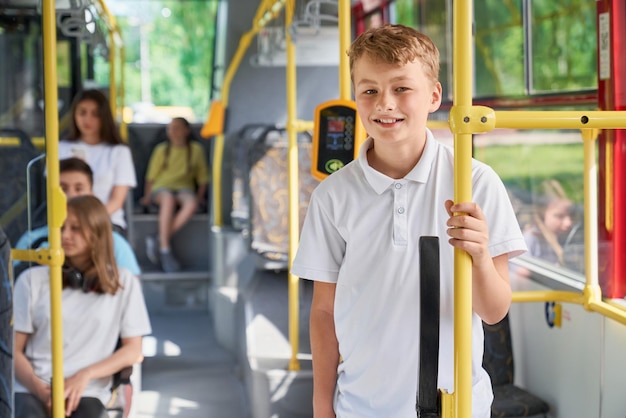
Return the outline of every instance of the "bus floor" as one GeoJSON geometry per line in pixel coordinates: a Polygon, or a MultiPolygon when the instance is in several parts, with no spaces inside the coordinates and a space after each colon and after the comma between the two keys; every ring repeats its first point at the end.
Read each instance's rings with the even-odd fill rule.
{"type": "Polygon", "coordinates": [[[153,335],[144,338],[144,359],[141,369],[141,391],[133,396],[131,418],[160,418],[164,417],[207,418],[245,418],[249,416],[243,383],[235,361],[232,355],[220,346],[215,338],[210,314],[205,310],[180,310],[182,311],[150,313],[153,335]]]}

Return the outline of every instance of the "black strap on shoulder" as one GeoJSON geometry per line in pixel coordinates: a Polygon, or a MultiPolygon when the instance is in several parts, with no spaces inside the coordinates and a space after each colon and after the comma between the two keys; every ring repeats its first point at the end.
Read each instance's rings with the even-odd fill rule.
{"type": "Polygon", "coordinates": [[[48,236],[47,234],[41,237],[40,237],[30,244],[30,249],[37,249],[44,243],[48,242],[49,237],[48,236]]]}
{"type": "Polygon", "coordinates": [[[420,357],[417,402],[416,409],[418,418],[439,418],[441,413],[439,392],[437,387],[438,373],[439,345],[440,311],[440,265],[439,242],[438,237],[422,236],[419,241],[420,273],[420,357]]]}

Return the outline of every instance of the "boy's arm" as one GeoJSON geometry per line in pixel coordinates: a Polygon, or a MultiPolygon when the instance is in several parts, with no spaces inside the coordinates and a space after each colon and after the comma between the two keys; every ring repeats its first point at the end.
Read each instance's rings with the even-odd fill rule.
{"type": "Polygon", "coordinates": [[[333,406],[334,393],[337,379],[337,369],[339,362],[339,356],[338,343],[335,332],[334,317],[334,304],[336,284],[315,281],[310,317],[310,334],[313,364],[313,409],[315,418],[335,418],[333,406]]]}
{"type": "Polygon", "coordinates": [[[508,255],[504,254],[491,258],[488,247],[489,239],[489,233],[486,220],[480,206],[472,202],[454,205],[452,201],[448,200],[445,205],[450,217],[447,223],[450,244],[469,253],[472,258],[472,303],[473,309],[481,318],[485,322],[489,324],[497,323],[505,316],[509,309],[512,296],[508,272],[508,255]]]}

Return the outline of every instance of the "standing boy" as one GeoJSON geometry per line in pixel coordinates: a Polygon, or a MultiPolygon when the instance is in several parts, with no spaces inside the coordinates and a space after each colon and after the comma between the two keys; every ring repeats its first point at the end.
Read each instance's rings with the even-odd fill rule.
{"type": "Polygon", "coordinates": [[[437,142],[426,126],[427,117],[441,105],[442,89],[438,81],[439,52],[429,38],[413,29],[399,25],[387,25],[366,31],[352,45],[349,51],[351,74],[357,108],[369,137],[363,145],[358,158],[321,183],[312,195],[292,273],[301,277],[315,280],[310,325],[314,380],[313,408],[315,418],[415,417],[419,346],[419,266],[418,243],[420,235],[439,236],[441,244],[441,320],[438,387],[454,391],[453,328],[454,288],[453,259],[454,247],[467,251],[473,259],[472,278],[473,315],[472,320],[473,417],[488,418],[493,397],[490,379],[482,367],[483,335],[481,319],[488,323],[496,323],[504,317],[510,307],[511,293],[508,275],[508,259],[524,252],[525,244],[505,189],[497,174],[485,164],[473,160],[472,181],[475,202],[453,203],[453,149],[437,142]]]}

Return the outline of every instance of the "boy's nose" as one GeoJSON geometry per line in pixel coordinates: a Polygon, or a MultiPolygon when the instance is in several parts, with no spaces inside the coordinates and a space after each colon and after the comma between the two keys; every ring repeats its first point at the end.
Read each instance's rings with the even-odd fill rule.
{"type": "Polygon", "coordinates": [[[395,103],[391,96],[387,94],[381,94],[379,99],[377,103],[377,111],[387,111],[394,110],[395,108],[395,103]]]}

